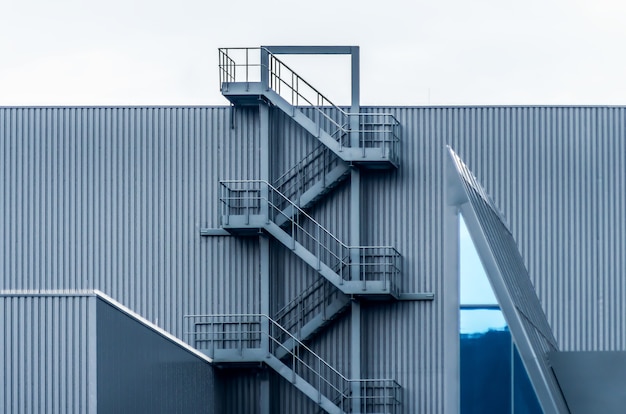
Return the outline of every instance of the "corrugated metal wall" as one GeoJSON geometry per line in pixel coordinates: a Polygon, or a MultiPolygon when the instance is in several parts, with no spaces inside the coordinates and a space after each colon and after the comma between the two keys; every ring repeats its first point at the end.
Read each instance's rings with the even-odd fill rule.
{"type": "Polygon", "coordinates": [[[217,227],[218,179],[236,179],[258,176],[258,116],[255,110],[238,109],[232,119],[230,108],[0,108],[0,207],[3,221],[0,242],[1,287],[5,289],[99,289],[177,336],[182,336],[182,315],[190,313],[258,311],[258,282],[252,276],[258,269],[258,246],[254,240],[223,238],[208,240],[199,236],[200,227],[217,227]]]}
{"type": "Polygon", "coordinates": [[[91,331],[95,332],[95,296],[74,296],[51,295],[43,296],[5,295],[0,293],[0,397],[0,411],[4,413],[59,413],[96,414],[96,392],[95,335],[90,335],[91,331]]]}
{"type": "MultiPolygon", "coordinates": [[[[447,390],[456,381],[454,351],[456,332],[457,285],[449,275],[456,266],[455,216],[446,209],[444,168],[445,144],[451,144],[488,190],[507,219],[562,350],[614,350],[626,347],[626,330],[621,322],[626,295],[624,247],[626,220],[620,213],[626,208],[625,131],[626,108],[595,107],[516,107],[398,108],[380,108],[393,113],[402,123],[401,168],[397,171],[363,174],[363,244],[392,244],[401,252],[409,292],[435,291],[435,302],[406,302],[366,306],[363,310],[364,374],[369,377],[395,377],[403,387],[404,413],[455,412],[455,403],[447,390]]],[[[258,312],[258,243],[255,238],[199,237],[199,227],[217,227],[217,179],[259,178],[257,110],[237,108],[232,119],[230,108],[0,108],[0,187],[3,231],[0,237],[1,288],[97,288],[180,337],[183,313],[258,312]]],[[[280,113],[272,114],[272,131],[282,152],[273,159],[272,175],[278,176],[315,143],[280,113]]],[[[285,301],[314,277],[287,250],[276,247],[273,262],[294,283],[272,292],[285,301]]],[[[321,223],[342,233],[346,229],[349,188],[339,188],[313,211],[321,223]]],[[[333,361],[347,344],[320,338],[319,350],[333,361]]],[[[241,398],[249,388],[251,402],[259,390],[241,380],[232,395],[241,398]]],[[[347,338],[345,332],[327,338],[347,338]]]]}
{"type": "Polygon", "coordinates": [[[626,329],[621,322],[625,311],[626,284],[622,276],[626,270],[626,218],[622,213],[626,207],[626,109],[619,107],[500,107],[444,110],[456,126],[452,143],[459,154],[477,176],[502,211],[516,240],[560,347],[564,350],[622,350],[626,348],[626,329]]]}

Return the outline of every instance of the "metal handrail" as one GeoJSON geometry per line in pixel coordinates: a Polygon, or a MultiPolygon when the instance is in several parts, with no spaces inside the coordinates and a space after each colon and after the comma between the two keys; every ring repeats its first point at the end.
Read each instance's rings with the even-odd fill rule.
{"type": "MultiPolygon", "coordinates": [[[[273,185],[284,194],[288,193],[282,189],[285,185],[294,179],[303,174],[302,172],[315,165],[318,160],[322,159],[322,166],[321,171],[318,171],[311,174],[312,178],[322,175],[333,167],[339,164],[339,158],[335,156],[332,156],[332,151],[322,143],[306,155],[293,166],[286,171],[279,177],[275,180],[273,185]],[[329,157],[331,161],[327,162],[327,157],[329,157]]],[[[299,179],[295,182],[300,182],[304,180],[299,179]]]]}
{"type": "Polygon", "coordinates": [[[223,193],[220,198],[223,208],[222,212],[223,216],[230,216],[232,209],[245,209],[245,216],[261,213],[261,203],[267,203],[269,215],[268,219],[274,221],[277,216],[284,217],[291,226],[291,236],[294,241],[298,240],[302,245],[306,241],[311,242],[314,249],[313,253],[321,260],[322,253],[333,262],[321,261],[332,268],[337,269],[342,280],[346,280],[342,274],[345,267],[359,266],[359,280],[365,281],[373,279],[368,279],[369,270],[377,267],[381,270],[376,273],[382,273],[384,282],[390,281],[394,286],[400,273],[400,254],[393,246],[348,246],[265,180],[226,180],[220,182],[223,193]],[[282,207],[285,203],[298,214],[285,214],[282,207]],[[387,262],[368,262],[372,257],[388,258],[387,262]],[[300,223],[302,219],[312,224],[313,229],[308,230],[300,223]],[[351,263],[351,253],[357,251],[359,259],[356,263],[351,263]],[[234,189],[234,185],[242,187],[234,189]],[[276,201],[281,201],[280,206],[276,201]]]}
{"type": "Polygon", "coordinates": [[[184,332],[185,338],[190,345],[197,347],[197,342],[218,341],[222,340],[237,341],[241,345],[251,337],[259,338],[264,336],[268,338],[268,352],[278,358],[275,352],[279,349],[285,350],[284,360],[290,357],[292,365],[293,376],[298,375],[304,379],[313,378],[312,385],[317,386],[317,390],[322,396],[322,385],[334,395],[323,394],[336,404],[343,406],[348,402],[356,398],[350,392],[356,383],[362,391],[358,399],[367,407],[368,400],[381,399],[379,395],[370,396],[365,390],[370,389],[394,390],[388,394],[383,392],[383,399],[390,397],[382,405],[386,407],[393,407],[400,404],[397,394],[401,388],[396,380],[383,378],[377,379],[349,379],[342,374],[273,319],[265,314],[214,314],[212,315],[185,315],[186,326],[188,330],[184,332]],[[259,329],[241,329],[235,332],[226,330],[206,332],[197,332],[197,326],[216,325],[224,325],[253,326],[259,329]],[[286,347],[276,335],[271,332],[281,332],[289,341],[293,342],[294,347],[286,347]],[[207,340],[207,335],[218,336],[207,340]],[[263,327],[263,320],[267,320],[267,326],[263,327]],[[219,336],[228,336],[227,340],[219,336]]]}
{"type": "Polygon", "coordinates": [[[318,117],[317,122],[319,126],[319,116],[334,125],[335,131],[326,131],[332,136],[343,146],[350,146],[348,142],[342,142],[341,137],[351,132],[359,134],[359,145],[363,146],[365,142],[362,137],[368,134],[382,135],[384,139],[370,140],[382,144],[383,155],[386,145],[391,145],[391,157],[396,158],[396,148],[399,141],[399,122],[392,113],[354,113],[346,111],[334,103],[266,48],[260,47],[237,47],[235,48],[218,48],[219,57],[220,89],[224,92],[225,84],[236,82],[246,82],[261,81],[263,71],[268,71],[268,86],[284,98],[288,99],[291,105],[300,106],[301,101],[316,110],[318,117]],[[384,122],[364,122],[360,119],[373,116],[385,118],[384,122]],[[243,51],[243,63],[239,63],[228,54],[243,51]],[[356,117],[358,118],[357,129],[350,128],[350,120],[356,117]],[[269,61],[265,65],[261,60],[261,52],[266,53],[269,61]],[[308,88],[314,98],[307,97],[301,87],[308,88]],[[330,108],[339,115],[336,119],[326,112],[330,108]],[[383,126],[382,131],[372,131],[371,126],[383,126]],[[251,51],[258,52],[258,59],[251,59],[251,51]],[[238,75],[237,68],[244,68],[245,76],[238,75]],[[283,85],[289,90],[287,98],[282,92],[283,85]],[[343,132],[338,139],[335,135],[338,131],[343,132]],[[250,69],[254,70],[256,76],[251,76],[250,69]]]}
{"type": "Polygon", "coordinates": [[[341,292],[336,288],[327,280],[323,278],[318,278],[315,282],[307,287],[294,298],[285,305],[275,314],[274,319],[280,323],[283,327],[291,332],[296,332],[299,338],[302,338],[302,334],[301,329],[317,315],[321,314],[327,316],[326,311],[327,307],[335,300],[339,300],[341,292]]]}

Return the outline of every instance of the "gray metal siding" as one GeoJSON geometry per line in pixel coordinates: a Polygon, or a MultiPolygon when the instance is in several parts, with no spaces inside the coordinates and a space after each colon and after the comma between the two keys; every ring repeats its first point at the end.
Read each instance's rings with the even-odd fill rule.
{"type": "Polygon", "coordinates": [[[215,413],[218,406],[216,399],[213,368],[207,361],[201,359],[100,299],[97,303],[97,353],[98,413],[119,413],[123,412],[144,413],[215,413]]]}
{"type": "Polygon", "coordinates": [[[0,108],[0,205],[3,232],[0,236],[0,286],[5,289],[99,289],[165,329],[182,337],[182,314],[222,312],[258,312],[258,269],[258,246],[254,240],[227,238],[206,239],[199,236],[200,227],[217,227],[218,180],[246,178],[259,175],[257,112],[251,109],[237,109],[231,129],[231,108],[161,108],[0,108]]]}
{"type": "MultiPolygon", "coordinates": [[[[408,302],[364,307],[364,375],[395,377],[403,388],[403,412],[455,412],[454,386],[457,372],[453,342],[458,338],[457,284],[450,276],[456,269],[456,216],[446,209],[444,175],[445,144],[452,144],[492,195],[509,224],[560,347],[566,350],[616,350],[626,348],[626,333],[622,321],[626,294],[625,271],[626,198],[625,139],[626,108],[599,107],[500,107],[386,108],[402,122],[401,165],[399,171],[362,174],[363,244],[393,244],[403,256],[403,271],[409,292],[433,291],[435,302],[408,302]]],[[[1,108],[0,117],[0,207],[4,230],[0,236],[0,275],[2,288],[98,288],[178,336],[182,336],[182,315],[192,313],[258,312],[258,240],[227,237],[200,238],[199,227],[217,227],[217,179],[259,178],[257,110],[237,108],[232,129],[230,108],[1,108]]],[[[277,113],[273,122],[286,146],[273,165],[272,175],[279,175],[306,151],[297,147],[314,142],[295,126],[281,124],[287,117],[277,113]]],[[[315,208],[316,218],[341,232],[346,224],[347,202],[348,189],[341,189],[315,208]]],[[[301,265],[277,257],[286,271],[297,273],[301,265]]],[[[281,299],[300,289],[295,283],[284,288],[281,299]]],[[[341,352],[328,345],[323,347],[332,361],[341,352]]],[[[245,399],[244,385],[240,385],[236,397],[245,399]]],[[[255,386],[250,386],[249,401],[255,401],[255,386]]]]}
{"type": "Polygon", "coordinates": [[[622,323],[626,291],[623,275],[626,270],[625,252],[626,248],[626,220],[622,213],[626,206],[625,133],[626,109],[618,107],[511,107],[446,110],[454,115],[456,127],[451,142],[485,187],[489,189],[496,205],[501,209],[516,240],[549,321],[561,350],[620,350],[626,348],[626,331],[622,323]]]}
{"type": "Polygon", "coordinates": [[[0,373],[0,411],[4,413],[85,413],[96,414],[95,375],[95,336],[89,334],[95,324],[95,296],[40,296],[0,295],[0,373]]]}

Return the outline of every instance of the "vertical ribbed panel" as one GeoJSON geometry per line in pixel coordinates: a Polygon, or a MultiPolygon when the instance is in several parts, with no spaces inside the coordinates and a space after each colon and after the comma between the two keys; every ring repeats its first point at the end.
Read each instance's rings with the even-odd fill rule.
{"type": "MultiPolygon", "coordinates": [[[[444,238],[447,222],[444,177],[445,144],[451,144],[489,191],[510,227],[560,347],[565,350],[617,350],[626,348],[626,331],[622,323],[626,293],[625,273],[626,195],[626,109],[599,107],[446,107],[437,108],[388,108],[402,123],[401,167],[396,171],[362,174],[363,244],[393,244],[403,256],[403,272],[407,292],[435,292],[435,302],[406,302],[367,305],[363,311],[364,376],[396,378],[403,388],[403,412],[439,413],[455,401],[445,401],[444,386],[452,362],[444,358],[445,339],[456,327],[444,322],[451,306],[458,302],[456,287],[445,284],[444,267],[450,262],[449,239],[444,238]]],[[[200,238],[199,227],[217,227],[218,180],[259,178],[258,112],[253,108],[237,108],[232,118],[230,108],[0,108],[0,258],[0,287],[4,289],[98,288],[176,335],[182,336],[182,315],[192,313],[259,312],[259,252],[256,238],[217,237],[200,238]]],[[[316,141],[282,113],[272,111],[273,146],[272,174],[275,178],[314,148],[316,141]]],[[[319,202],[313,212],[322,224],[339,232],[346,231],[349,190],[346,185],[319,202]]],[[[280,255],[294,255],[282,248],[271,260],[283,261],[284,277],[299,281],[283,288],[285,301],[315,274],[295,275],[303,267],[280,255]]],[[[255,404],[259,384],[253,379],[233,379],[237,398],[255,404]]],[[[344,353],[327,343],[322,350],[330,360],[344,353]]],[[[299,412],[299,405],[282,411],[299,412]]],[[[243,406],[232,412],[247,412],[243,406]]],[[[350,346],[343,341],[336,348],[350,346]]]]}
{"type": "Polygon", "coordinates": [[[1,287],[5,289],[99,289],[177,336],[181,336],[182,315],[199,312],[258,312],[258,247],[255,240],[230,238],[200,238],[200,227],[217,226],[218,180],[257,177],[259,169],[257,111],[237,108],[232,129],[230,108],[0,108],[0,186],[3,226],[0,242],[1,287]]]}
{"type": "MultiPolygon", "coordinates": [[[[434,292],[436,297],[434,302],[400,302],[385,304],[373,304],[363,308],[363,375],[370,378],[395,378],[403,389],[401,413],[444,413],[444,403],[456,406],[453,401],[444,401],[444,365],[455,363],[444,358],[444,339],[446,330],[455,330],[454,326],[444,324],[444,310],[450,301],[458,302],[457,291],[445,287],[444,262],[455,260],[445,251],[444,228],[445,201],[444,194],[444,159],[445,135],[435,131],[442,126],[432,111],[418,108],[391,108],[390,112],[398,118],[402,127],[400,169],[387,172],[368,172],[362,175],[362,204],[363,212],[362,241],[363,245],[392,245],[402,254],[402,284],[406,292],[434,292]]],[[[447,412],[456,412],[454,408],[447,412]]]]}
{"type": "Polygon", "coordinates": [[[451,142],[485,187],[489,189],[496,205],[501,209],[517,243],[561,350],[623,350],[626,346],[626,330],[621,322],[625,311],[626,285],[622,276],[625,272],[626,220],[622,213],[626,206],[626,150],[624,141],[626,109],[613,107],[536,107],[504,108],[475,108],[447,110],[457,126],[451,142]]]}
{"type": "Polygon", "coordinates": [[[95,323],[95,296],[0,296],[0,373],[0,411],[4,413],[95,413],[95,370],[95,364],[90,364],[91,360],[95,361],[95,338],[87,334],[95,323]]]}

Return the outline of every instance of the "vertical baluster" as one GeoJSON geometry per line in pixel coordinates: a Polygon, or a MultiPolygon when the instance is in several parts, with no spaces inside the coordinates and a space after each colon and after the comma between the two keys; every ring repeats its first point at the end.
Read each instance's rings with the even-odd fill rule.
{"type": "Polygon", "coordinates": [[[318,388],[318,404],[321,404],[322,397],[321,390],[321,381],[322,377],[321,366],[321,360],[322,359],[318,358],[318,388]]]}
{"type": "Polygon", "coordinates": [[[243,353],[242,331],[243,328],[241,318],[238,323],[238,338],[239,350],[241,356],[243,353]]]}
{"type": "Polygon", "coordinates": [[[359,120],[359,136],[361,139],[362,153],[363,157],[365,157],[366,151],[366,136],[367,132],[365,129],[365,123],[364,116],[362,117],[361,115],[357,115],[359,120]]]}
{"type": "Polygon", "coordinates": [[[245,51],[245,64],[246,78],[246,82],[250,81],[249,80],[249,48],[246,48],[245,51]]]}
{"type": "Polygon", "coordinates": [[[292,247],[291,245],[292,250],[295,250],[295,217],[293,214],[290,220],[291,222],[291,231],[292,243],[292,247]]]}
{"type": "Polygon", "coordinates": [[[359,263],[361,270],[361,278],[363,282],[363,289],[365,292],[366,288],[366,270],[365,255],[365,248],[360,247],[362,248],[359,248],[361,255],[360,253],[360,258],[359,263]]]}
{"type": "Polygon", "coordinates": [[[324,280],[324,282],[322,282],[322,320],[326,321],[327,313],[327,302],[326,298],[327,284],[324,280]]]}
{"type": "Polygon", "coordinates": [[[321,249],[320,230],[320,226],[318,225],[316,229],[317,234],[316,235],[317,242],[316,246],[317,266],[317,270],[320,271],[321,269],[321,249]]]}

